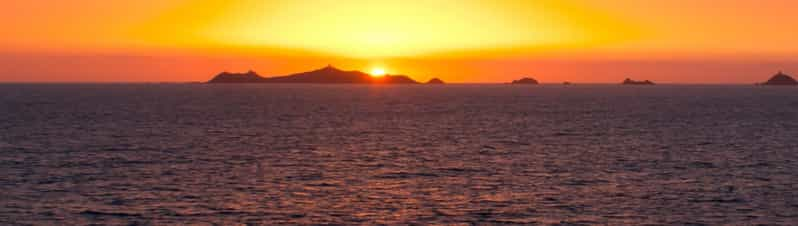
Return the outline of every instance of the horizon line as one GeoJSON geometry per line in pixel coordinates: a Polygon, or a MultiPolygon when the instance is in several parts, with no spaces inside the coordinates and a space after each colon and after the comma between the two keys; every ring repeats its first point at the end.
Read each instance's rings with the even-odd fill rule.
{"type": "MultiPolygon", "coordinates": [[[[207,84],[207,81],[0,81],[0,84],[8,85],[9,84],[93,84],[207,84]]],[[[280,85],[282,84],[293,85],[374,85],[394,86],[397,85],[408,85],[412,86],[419,85],[426,85],[422,83],[418,84],[381,84],[342,83],[231,83],[235,84],[272,85],[280,85]]],[[[759,85],[763,82],[741,83],[700,83],[678,82],[663,82],[655,81],[657,85],[717,85],[721,86],[726,85],[759,85]]],[[[569,86],[580,85],[622,85],[621,82],[585,82],[564,81],[560,82],[541,82],[536,85],[559,85],[564,86],[564,82],[570,82],[569,86]]],[[[513,85],[509,82],[447,82],[443,85],[513,85]]]]}

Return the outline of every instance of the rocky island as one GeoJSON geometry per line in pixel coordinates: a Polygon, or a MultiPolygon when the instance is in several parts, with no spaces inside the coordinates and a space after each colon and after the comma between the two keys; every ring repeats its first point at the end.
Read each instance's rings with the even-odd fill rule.
{"type": "Polygon", "coordinates": [[[445,82],[444,81],[437,78],[432,78],[434,79],[431,79],[427,82],[424,84],[439,85],[445,84],[445,82]]]}
{"type": "Polygon", "coordinates": [[[798,81],[797,81],[792,77],[780,71],[779,72],[764,83],[761,85],[790,85],[795,86],[793,85],[798,85],[798,81]]]}
{"type": "Polygon", "coordinates": [[[250,70],[246,73],[235,73],[223,72],[219,74],[209,81],[207,83],[254,83],[261,82],[265,79],[259,75],[255,72],[250,70]]]}
{"type": "Polygon", "coordinates": [[[526,77],[521,79],[512,81],[511,84],[515,84],[530,85],[535,85],[539,84],[537,80],[534,79],[529,77],[526,77]]]}
{"type": "Polygon", "coordinates": [[[306,83],[329,84],[419,84],[418,82],[404,75],[387,75],[379,77],[374,77],[366,73],[359,71],[347,71],[341,70],[330,65],[326,67],[311,71],[282,76],[270,77],[263,77],[252,71],[245,73],[234,73],[224,72],[217,75],[212,79],[207,83],[306,83]]]}
{"type": "Polygon", "coordinates": [[[639,81],[633,80],[629,78],[626,78],[622,83],[622,85],[655,85],[655,83],[649,80],[639,81]]]}

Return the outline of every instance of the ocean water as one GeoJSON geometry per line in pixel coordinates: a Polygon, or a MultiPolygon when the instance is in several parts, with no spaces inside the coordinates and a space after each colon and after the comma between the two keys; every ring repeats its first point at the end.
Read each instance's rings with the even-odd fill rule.
{"type": "Polygon", "coordinates": [[[753,224],[798,225],[798,88],[782,87],[669,85],[645,87],[606,85],[559,86],[457,85],[433,86],[126,84],[0,84],[0,225],[100,224],[139,225],[327,224],[620,225],[749,225],[753,224]]]}

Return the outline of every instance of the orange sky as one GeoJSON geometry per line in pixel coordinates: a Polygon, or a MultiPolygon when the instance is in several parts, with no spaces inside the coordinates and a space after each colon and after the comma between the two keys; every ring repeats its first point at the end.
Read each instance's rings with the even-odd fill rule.
{"type": "Polygon", "coordinates": [[[0,0],[4,6],[0,11],[0,68],[0,82],[50,82],[203,81],[220,71],[242,71],[253,69],[264,75],[278,75],[314,69],[332,63],[342,68],[368,71],[376,67],[385,68],[389,73],[408,74],[419,81],[439,77],[450,82],[507,82],[522,76],[532,76],[544,82],[617,82],[626,77],[676,83],[752,83],[761,81],[780,69],[798,75],[798,15],[794,11],[798,6],[798,0],[743,0],[731,1],[699,0],[384,0],[290,0],[280,1],[244,0],[236,1],[214,0],[36,0],[22,1],[0,0]]]}

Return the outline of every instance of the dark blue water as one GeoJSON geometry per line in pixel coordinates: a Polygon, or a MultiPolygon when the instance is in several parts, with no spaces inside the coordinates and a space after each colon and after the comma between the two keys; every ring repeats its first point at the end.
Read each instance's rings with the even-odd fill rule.
{"type": "Polygon", "coordinates": [[[633,87],[606,85],[564,86],[449,85],[441,86],[279,85],[56,84],[48,85],[0,84],[0,224],[236,224],[306,224],[317,223],[350,224],[521,224],[560,225],[725,224],[744,225],[757,224],[798,225],[798,88],[739,86],[669,86],[633,87]]]}

